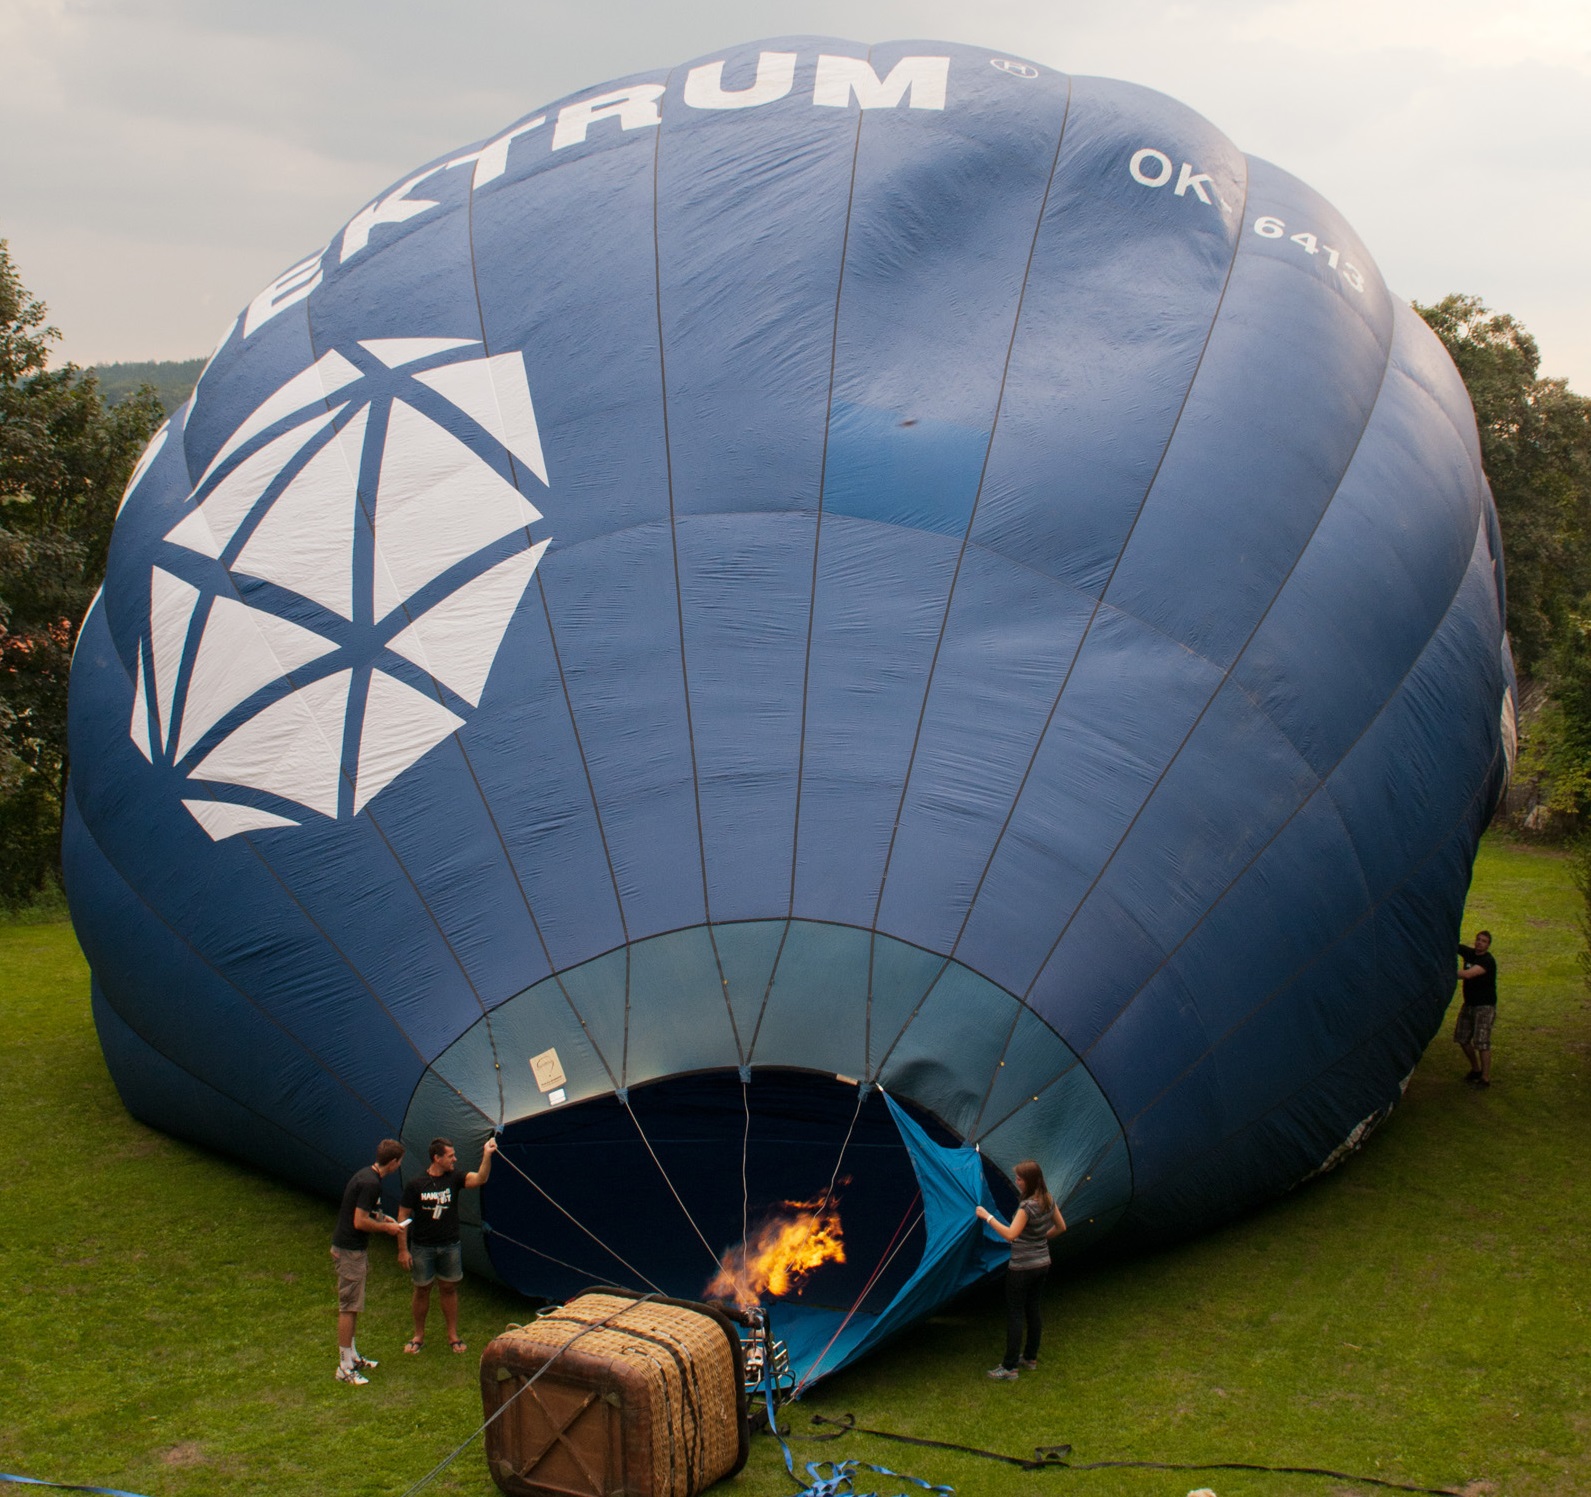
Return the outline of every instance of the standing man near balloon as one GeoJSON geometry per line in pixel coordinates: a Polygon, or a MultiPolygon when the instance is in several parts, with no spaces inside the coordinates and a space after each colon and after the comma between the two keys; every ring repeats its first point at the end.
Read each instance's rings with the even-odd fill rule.
{"type": "Polygon", "coordinates": [[[450,1349],[457,1354],[468,1350],[458,1331],[458,1284],[463,1274],[458,1205],[463,1190],[481,1187],[489,1177],[497,1146],[495,1138],[487,1138],[477,1170],[466,1173],[457,1169],[457,1152],[449,1139],[438,1137],[429,1145],[429,1168],[409,1181],[403,1190],[399,1211],[399,1228],[408,1232],[399,1243],[399,1264],[410,1270],[413,1286],[413,1334],[403,1351],[417,1355],[423,1348],[433,1280],[440,1280],[442,1311],[450,1349]]]}
{"type": "Polygon", "coordinates": [[[1482,1088],[1490,1086],[1491,1052],[1491,1034],[1496,1012],[1496,960],[1490,953],[1491,933],[1482,929],[1476,933],[1473,946],[1459,945],[1456,950],[1464,964],[1458,973],[1463,983],[1463,1002],[1455,1027],[1454,1037],[1469,1061],[1471,1068],[1465,1080],[1482,1088]]]}
{"type": "Polygon", "coordinates": [[[379,1142],[374,1163],[356,1172],[345,1185],[330,1253],[337,1268],[339,1364],[335,1375],[337,1380],[358,1386],[369,1383],[363,1372],[378,1365],[358,1352],[355,1339],[358,1312],[363,1309],[368,1266],[368,1237],[373,1231],[396,1237],[400,1232],[399,1224],[380,1211],[381,1182],[399,1167],[405,1151],[402,1142],[389,1138],[379,1142]]]}

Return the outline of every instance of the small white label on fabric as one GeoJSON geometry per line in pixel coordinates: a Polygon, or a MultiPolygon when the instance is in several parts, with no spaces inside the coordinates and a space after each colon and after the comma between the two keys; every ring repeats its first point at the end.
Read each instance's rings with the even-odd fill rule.
{"type": "Polygon", "coordinates": [[[540,1092],[547,1093],[564,1086],[566,1079],[555,1047],[549,1049],[531,1058],[529,1062],[540,1092]]]}
{"type": "Polygon", "coordinates": [[[566,1100],[566,1093],[564,1089],[559,1088],[552,1091],[548,1096],[549,1105],[555,1106],[563,1104],[566,1100]]]}

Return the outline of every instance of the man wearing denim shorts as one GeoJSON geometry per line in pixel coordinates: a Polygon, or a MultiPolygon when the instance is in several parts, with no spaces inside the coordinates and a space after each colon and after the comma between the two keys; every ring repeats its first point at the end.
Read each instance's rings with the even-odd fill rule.
{"type": "Polygon", "coordinates": [[[355,1339],[357,1316],[364,1306],[369,1234],[375,1232],[398,1237],[401,1227],[379,1209],[382,1181],[398,1169],[405,1151],[400,1141],[385,1138],[377,1147],[375,1163],[356,1172],[345,1187],[330,1251],[337,1270],[339,1364],[335,1376],[340,1381],[354,1385],[366,1385],[365,1370],[376,1367],[376,1362],[359,1354],[355,1339]]]}
{"type": "Polygon", "coordinates": [[[1491,933],[1483,930],[1476,933],[1473,946],[1458,945],[1458,955],[1463,963],[1459,975],[1463,982],[1463,1004],[1455,1027],[1454,1038],[1464,1051],[1471,1068],[1465,1080],[1483,1089],[1491,1084],[1491,1034],[1496,1012],[1496,960],[1490,955],[1491,933]]]}
{"type": "Polygon", "coordinates": [[[403,1350],[416,1355],[423,1349],[432,1282],[439,1281],[445,1328],[451,1350],[457,1354],[468,1350],[458,1331],[458,1284],[463,1275],[459,1222],[459,1203],[462,1190],[480,1187],[488,1180],[496,1146],[495,1138],[487,1138],[478,1170],[466,1173],[457,1169],[457,1153],[448,1138],[436,1138],[430,1143],[428,1169],[412,1178],[403,1189],[399,1211],[399,1225],[407,1231],[399,1240],[399,1263],[410,1270],[413,1286],[413,1336],[403,1350]]]}

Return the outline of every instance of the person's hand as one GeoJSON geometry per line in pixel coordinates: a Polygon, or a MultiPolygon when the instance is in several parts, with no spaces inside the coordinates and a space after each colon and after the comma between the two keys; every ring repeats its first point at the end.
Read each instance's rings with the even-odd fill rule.
{"type": "Polygon", "coordinates": [[[981,1204],[976,1207],[975,1214],[976,1218],[981,1222],[987,1219],[988,1213],[981,1204]]]}
{"type": "Polygon", "coordinates": [[[405,1270],[409,1270],[412,1266],[412,1255],[406,1250],[399,1250],[398,1257],[398,1263],[400,1267],[405,1270]]]}
{"type": "Polygon", "coordinates": [[[491,1155],[496,1153],[498,1148],[497,1142],[494,1137],[489,1137],[486,1141],[483,1150],[483,1155],[491,1155]]]}

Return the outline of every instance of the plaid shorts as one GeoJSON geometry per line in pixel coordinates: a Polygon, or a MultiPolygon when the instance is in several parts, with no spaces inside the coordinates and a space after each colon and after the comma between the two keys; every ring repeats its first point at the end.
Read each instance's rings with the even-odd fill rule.
{"type": "Polygon", "coordinates": [[[1467,1005],[1461,1007],[1455,1026],[1454,1039],[1459,1045],[1469,1044],[1478,1051],[1488,1051],[1496,1012],[1496,1005],[1467,1005]]]}

